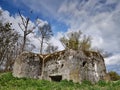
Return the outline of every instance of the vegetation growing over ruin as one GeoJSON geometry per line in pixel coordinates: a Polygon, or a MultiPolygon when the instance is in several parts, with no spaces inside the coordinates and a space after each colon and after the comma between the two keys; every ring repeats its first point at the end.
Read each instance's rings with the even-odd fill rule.
{"type": "Polygon", "coordinates": [[[69,49],[78,50],[87,51],[91,49],[91,37],[90,36],[82,35],[82,33],[79,29],[79,31],[73,32],[68,33],[67,36],[64,36],[60,38],[60,40],[62,44],[65,48],[65,49],[69,49]]]}
{"type": "Polygon", "coordinates": [[[99,81],[98,83],[94,85],[92,84],[88,81],[84,81],[80,84],[78,83],[74,83],[71,81],[64,80],[60,82],[52,82],[44,80],[29,79],[25,78],[17,78],[13,77],[11,73],[7,72],[9,73],[1,73],[0,76],[0,90],[119,90],[120,86],[120,80],[118,81],[111,82],[99,81]]]}
{"type": "MultiPolygon", "coordinates": [[[[48,41],[53,34],[51,28],[51,26],[47,23],[41,27],[40,25],[36,25],[34,26],[30,29],[28,28],[29,26],[30,18],[28,17],[23,17],[21,12],[19,11],[20,18],[22,21],[22,23],[18,23],[18,24],[20,28],[23,32],[23,36],[16,32],[17,30],[12,29],[11,25],[13,24],[9,22],[5,23],[3,23],[4,19],[0,20],[0,71],[6,71],[10,70],[11,71],[15,60],[18,55],[23,51],[32,51],[32,48],[35,48],[35,46],[29,43],[26,43],[30,40],[29,39],[27,36],[32,33],[35,28],[37,28],[39,29],[39,33],[37,34],[40,39],[40,53],[43,54],[43,52],[50,53],[56,52],[58,47],[56,46],[51,45],[53,44],[48,43],[48,41]],[[47,49],[43,48],[44,43],[47,43],[47,49]],[[27,48],[30,46],[31,46],[31,48],[27,48]],[[21,39],[22,37],[22,41],[21,39]],[[44,49],[46,50],[43,50],[44,49]]],[[[4,73],[0,74],[0,90],[78,90],[82,89],[87,90],[98,90],[102,89],[118,90],[116,89],[120,87],[120,81],[114,82],[116,83],[112,82],[99,81],[97,84],[93,85],[88,81],[84,81],[82,84],[74,83],[71,81],[64,80],[58,83],[56,82],[51,82],[49,81],[32,79],[22,78],[21,79],[13,77],[11,73],[7,73],[3,74],[4,73]]],[[[81,50],[86,51],[90,51],[91,49],[91,37],[89,36],[82,35],[81,31],[76,31],[78,32],[72,32],[67,35],[67,37],[65,37],[65,36],[60,39],[61,42],[65,48],[66,49],[81,50]]],[[[109,73],[109,74],[112,78],[110,79],[115,80],[116,80],[120,79],[120,76],[113,72],[109,73]]],[[[42,61],[43,64],[42,69],[44,69],[44,61],[42,61]]],[[[2,11],[1,10],[0,13],[0,17],[2,13],[2,11]]],[[[43,75],[43,71],[45,70],[42,70],[42,77],[43,75]]],[[[87,54],[89,57],[89,53],[84,53],[87,54]]],[[[56,55],[57,57],[57,52],[56,55]]],[[[40,24],[39,22],[38,24],[40,24]]]]}

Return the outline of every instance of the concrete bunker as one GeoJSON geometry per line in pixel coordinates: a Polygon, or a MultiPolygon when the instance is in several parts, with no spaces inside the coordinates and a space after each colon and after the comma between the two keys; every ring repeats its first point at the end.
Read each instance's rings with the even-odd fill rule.
{"type": "Polygon", "coordinates": [[[23,77],[44,79],[47,80],[59,82],[62,80],[72,80],[75,82],[81,82],[84,80],[88,80],[92,82],[93,83],[100,81],[98,80],[103,80],[106,74],[106,70],[103,57],[98,53],[96,52],[92,52],[86,51],[88,55],[81,51],[67,50],[63,50],[65,51],[61,51],[50,54],[37,54],[30,52],[24,52],[18,56],[16,60],[15,61],[13,68],[13,75],[16,77],[23,77]]]}

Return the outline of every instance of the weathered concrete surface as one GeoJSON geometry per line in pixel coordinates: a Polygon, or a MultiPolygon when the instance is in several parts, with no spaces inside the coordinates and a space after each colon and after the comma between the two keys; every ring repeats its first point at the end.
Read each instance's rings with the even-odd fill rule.
{"type": "Polygon", "coordinates": [[[13,75],[17,77],[23,77],[38,78],[47,80],[51,80],[58,81],[66,79],[68,80],[72,80],[75,82],[80,82],[84,80],[88,80],[94,83],[102,79],[106,76],[106,70],[103,57],[98,53],[94,52],[84,51],[86,52],[80,51],[69,50],[65,50],[63,51],[58,52],[51,54],[41,55],[27,52],[22,54],[16,59],[13,70],[13,75]]]}
{"type": "Polygon", "coordinates": [[[41,63],[39,57],[39,55],[32,53],[28,52],[24,52],[19,56],[18,56],[14,64],[13,69],[13,76],[18,77],[24,77],[35,78],[39,78],[39,77],[41,74],[41,70],[40,66],[41,68],[41,63]]]}

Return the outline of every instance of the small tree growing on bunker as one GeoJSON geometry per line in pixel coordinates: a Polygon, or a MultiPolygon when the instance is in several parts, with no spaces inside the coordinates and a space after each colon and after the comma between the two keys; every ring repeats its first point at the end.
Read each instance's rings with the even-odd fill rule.
{"type": "Polygon", "coordinates": [[[60,38],[60,40],[62,44],[65,48],[66,50],[67,48],[70,49],[76,50],[80,49],[84,51],[86,50],[90,50],[91,46],[91,40],[90,36],[85,36],[85,34],[82,38],[82,34],[81,31],[77,31],[75,32],[71,32],[67,34],[67,37],[63,36],[64,37],[60,38]]]}
{"type": "Polygon", "coordinates": [[[80,32],[82,31],[77,31],[79,32],[72,32],[67,34],[67,37],[63,36],[65,37],[60,38],[60,40],[63,46],[66,48],[77,50],[79,46],[79,38],[80,38],[82,33],[80,32]]]}

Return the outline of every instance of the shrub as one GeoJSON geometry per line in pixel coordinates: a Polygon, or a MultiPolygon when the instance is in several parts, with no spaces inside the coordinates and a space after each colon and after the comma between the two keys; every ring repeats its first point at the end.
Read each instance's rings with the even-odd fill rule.
{"type": "Polygon", "coordinates": [[[112,71],[107,74],[109,75],[111,80],[113,81],[120,80],[120,77],[116,72],[112,71]]]}

